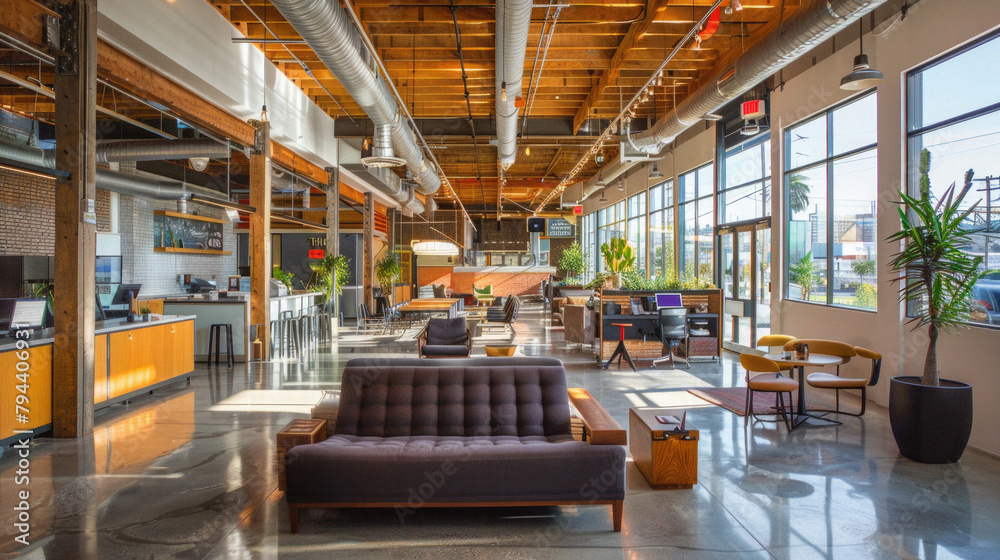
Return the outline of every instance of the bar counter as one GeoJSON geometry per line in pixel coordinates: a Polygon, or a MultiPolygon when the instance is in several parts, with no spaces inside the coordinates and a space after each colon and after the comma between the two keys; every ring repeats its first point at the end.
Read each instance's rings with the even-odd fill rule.
{"type": "MultiPolygon", "coordinates": [[[[188,380],[194,368],[194,316],[164,316],[159,320],[129,323],[123,319],[97,322],[95,332],[95,368],[94,399],[95,409],[100,409],[166,385],[188,380]]],[[[5,445],[14,440],[14,430],[32,430],[33,437],[52,428],[52,359],[53,329],[36,330],[28,340],[28,384],[27,395],[28,423],[16,423],[14,413],[0,416],[0,445],[5,445]]],[[[24,380],[18,379],[17,364],[23,360],[23,350],[18,350],[15,338],[1,338],[0,343],[0,401],[13,405],[24,380]]]]}

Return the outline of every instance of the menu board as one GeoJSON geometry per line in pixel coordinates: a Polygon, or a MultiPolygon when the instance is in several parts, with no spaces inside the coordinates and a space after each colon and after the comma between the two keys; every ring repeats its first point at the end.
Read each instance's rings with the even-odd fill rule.
{"type": "Polygon", "coordinates": [[[563,218],[553,218],[548,219],[547,228],[547,237],[551,238],[574,237],[574,226],[570,222],[563,218]]]}
{"type": "Polygon", "coordinates": [[[154,247],[170,247],[182,249],[187,249],[223,251],[223,225],[221,221],[201,219],[197,217],[187,218],[164,214],[155,214],[154,219],[154,247]]]}

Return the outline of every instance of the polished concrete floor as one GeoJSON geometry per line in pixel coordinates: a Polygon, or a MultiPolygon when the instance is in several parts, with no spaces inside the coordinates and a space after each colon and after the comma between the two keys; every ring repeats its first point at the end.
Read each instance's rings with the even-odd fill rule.
{"type": "Polygon", "coordinates": [[[690,396],[687,387],[740,386],[743,376],[731,361],[695,364],[691,369],[600,370],[584,347],[566,342],[536,305],[521,312],[516,340],[526,354],[556,356],[566,361],[570,386],[584,386],[625,426],[629,407],[691,406],[687,421],[700,430],[699,484],[689,490],[653,490],[629,462],[623,532],[612,533],[608,507],[425,509],[401,522],[392,510],[304,510],[299,535],[288,533],[287,512],[272,463],[275,433],[292,418],[307,416],[321,389],[337,388],[344,361],[360,354],[406,355],[413,346],[371,337],[345,336],[340,348],[319,350],[307,363],[228,368],[199,364],[189,386],[168,387],[100,414],[94,434],[78,440],[37,439],[30,450],[30,484],[15,486],[17,459],[8,448],[0,458],[1,558],[73,559],[468,558],[782,558],[999,558],[1000,550],[1000,460],[971,449],[954,465],[922,465],[903,459],[897,454],[884,409],[872,406],[864,418],[845,417],[843,426],[786,431],[771,424],[758,424],[745,431],[742,418],[690,396]],[[15,542],[16,490],[30,489],[30,546],[15,542]]]}

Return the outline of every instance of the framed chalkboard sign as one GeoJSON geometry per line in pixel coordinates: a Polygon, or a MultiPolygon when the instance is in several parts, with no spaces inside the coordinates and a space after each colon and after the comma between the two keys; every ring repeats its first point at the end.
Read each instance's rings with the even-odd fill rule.
{"type": "Polygon", "coordinates": [[[229,255],[232,251],[225,251],[223,245],[223,230],[224,224],[223,220],[168,211],[154,211],[154,252],[165,252],[229,255]]]}

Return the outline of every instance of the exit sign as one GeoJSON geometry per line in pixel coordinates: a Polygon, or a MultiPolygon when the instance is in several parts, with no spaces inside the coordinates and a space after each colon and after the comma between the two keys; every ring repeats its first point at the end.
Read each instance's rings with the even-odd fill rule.
{"type": "Polygon", "coordinates": [[[308,252],[308,258],[313,259],[324,259],[324,249],[310,249],[308,252]]]}
{"type": "Polygon", "coordinates": [[[581,215],[583,212],[583,207],[579,205],[573,207],[573,213],[577,215],[581,215]]]}

